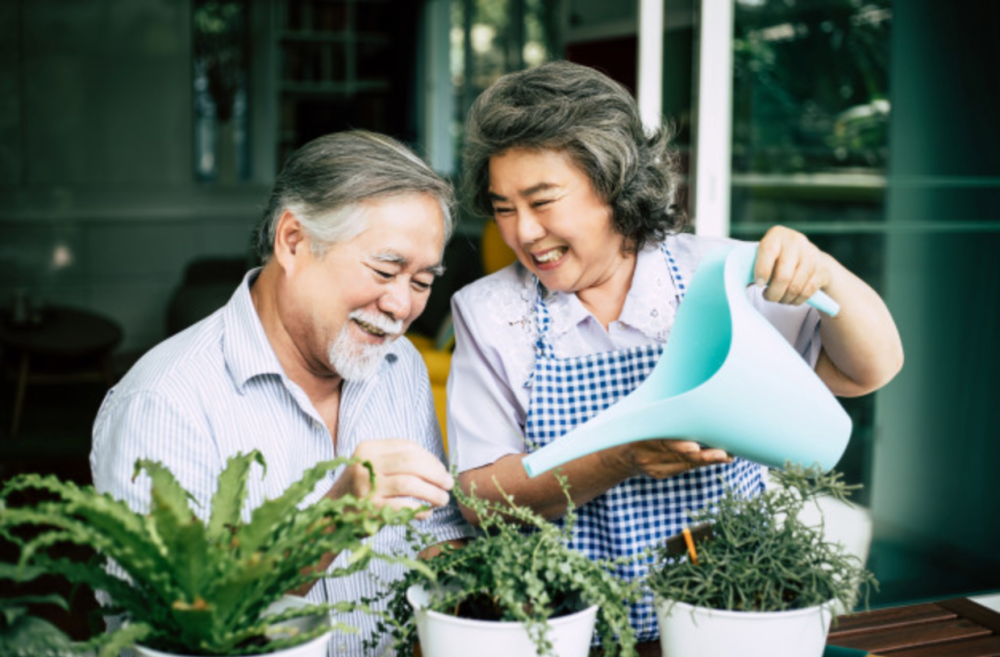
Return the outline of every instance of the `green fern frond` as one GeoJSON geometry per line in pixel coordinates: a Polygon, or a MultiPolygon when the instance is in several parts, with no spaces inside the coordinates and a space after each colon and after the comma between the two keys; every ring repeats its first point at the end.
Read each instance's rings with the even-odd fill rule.
{"type": "MultiPolygon", "coordinates": [[[[325,554],[352,551],[354,561],[347,570],[355,570],[379,555],[372,553],[363,540],[387,525],[406,525],[416,514],[411,509],[376,508],[370,499],[323,499],[300,509],[329,471],[358,461],[343,458],[316,464],[277,498],[266,501],[242,520],[248,480],[254,462],[267,468],[259,451],[230,458],[218,481],[206,524],[191,510],[192,497],[161,462],[138,460],[135,475],[145,470],[151,482],[151,504],[148,516],[134,512],[125,504],[88,488],[33,474],[12,478],[0,493],[0,534],[21,546],[21,573],[47,572],[109,593],[114,601],[107,613],[127,612],[130,620],[124,629],[94,644],[102,655],[111,655],[140,638],[152,647],[190,654],[219,655],[268,651],[280,646],[292,646],[328,630],[321,628],[269,641],[267,634],[271,621],[262,617],[264,610],[288,591],[328,575],[313,568],[325,554]],[[82,563],[55,556],[59,547],[67,543],[88,546],[99,552],[100,560],[82,563]],[[37,491],[55,499],[31,505],[9,505],[23,493],[37,491]]],[[[369,609],[363,601],[337,607],[344,611],[369,609]]],[[[374,482],[372,465],[361,462],[374,482]]]]}
{"type": "Polygon", "coordinates": [[[254,450],[245,458],[235,456],[228,459],[227,464],[219,478],[216,491],[212,499],[210,517],[207,530],[207,537],[212,541],[221,541],[230,538],[232,529],[238,525],[241,519],[242,509],[247,497],[247,480],[253,463],[258,463],[263,470],[263,476],[266,476],[266,466],[263,456],[258,450],[254,450]]]}

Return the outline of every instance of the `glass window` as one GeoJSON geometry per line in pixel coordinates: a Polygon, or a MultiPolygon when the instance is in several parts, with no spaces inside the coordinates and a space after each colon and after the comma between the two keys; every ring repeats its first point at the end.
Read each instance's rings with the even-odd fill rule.
{"type": "MultiPolygon", "coordinates": [[[[888,91],[890,38],[892,13],[889,1],[817,0],[796,3],[783,0],[740,0],[735,5],[733,43],[733,101],[731,231],[736,238],[757,239],[771,226],[779,223],[799,230],[882,293],[884,245],[880,231],[885,219],[885,188],[890,110],[888,91]]],[[[848,452],[839,467],[850,481],[869,483],[875,397],[842,400],[856,426],[848,452]]],[[[869,485],[858,495],[858,502],[868,503],[869,485]]]]}
{"type": "Polygon", "coordinates": [[[986,292],[997,281],[998,199],[1000,180],[994,119],[1000,102],[989,82],[997,75],[997,7],[991,3],[959,2],[945,7],[926,1],[852,0],[738,0],[734,6],[731,233],[740,238],[757,239],[774,223],[795,227],[874,287],[887,302],[902,335],[907,360],[902,372],[878,393],[841,401],[854,420],[854,435],[839,468],[850,481],[866,485],[857,499],[871,508],[875,524],[869,563],[882,584],[871,603],[884,605],[998,589],[1000,582],[996,545],[1000,528],[984,519],[996,516],[999,503],[991,465],[998,453],[995,400],[1000,381],[995,335],[999,327],[994,294],[986,292]]]}
{"type": "Polygon", "coordinates": [[[195,0],[193,7],[193,90],[194,176],[197,181],[242,182],[250,179],[248,96],[249,25],[247,0],[195,0]]]}
{"type": "Polygon", "coordinates": [[[559,3],[540,0],[452,0],[451,67],[454,92],[457,99],[453,131],[455,144],[454,153],[461,153],[462,128],[467,111],[477,96],[499,77],[506,73],[538,65],[553,58],[557,41],[558,9],[559,3]]]}

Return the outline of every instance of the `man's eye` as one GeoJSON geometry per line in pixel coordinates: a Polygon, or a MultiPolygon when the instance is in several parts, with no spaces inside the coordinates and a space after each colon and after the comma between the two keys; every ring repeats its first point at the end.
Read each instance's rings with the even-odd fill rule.
{"type": "Polygon", "coordinates": [[[544,199],[546,200],[541,200],[537,201],[532,204],[535,208],[541,207],[549,204],[552,203],[552,199],[544,199]]]}
{"type": "Polygon", "coordinates": [[[433,283],[413,279],[412,283],[415,288],[421,291],[427,291],[431,289],[433,283]]]}
{"type": "Polygon", "coordinates": [[[387,280],[391,280],[395,274],[376,269],[372,269],[379,277],[387,280]]]}
{"type": "Polygon", "coordinates": [[[514,210],[512,208],[504,207],[494,207],[494,215],[505,215],[510,213],[514,210]]]}

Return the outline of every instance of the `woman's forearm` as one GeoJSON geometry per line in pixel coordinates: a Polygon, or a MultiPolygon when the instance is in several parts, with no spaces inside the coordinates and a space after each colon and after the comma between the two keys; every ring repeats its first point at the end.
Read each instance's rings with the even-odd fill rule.
{"type": "Polygon", "coordinates": [[[903,362],[903,349],[897,329],[888,309],[877,293],[859,278],[838,263],[835,267],[836,273],[825,291],[840,303],[841,309],[836,317],[823,316],[821,323],[821,334],[824,352],[817,363],[816,371],[835,395],[843,396],[857,396],[869,393],[885,385],[899,372],[903,362]]]}
{"type": "MultiPolygon", "coordinates": [[[[501,491],[512,496],[518,505],[528,507],[546,519],[553,520],[562,517],[566,511],[568,500],[553,472],[544,473],[530,479],[521,463],[527,454],[515,454],[506,456],[491,464],[461,473],[458,478],[458,483],[467,494],[474,488],[476,496],[491,501],[498,501],[502,499],[501,491]]],[[[567,477],[574,505],[581,506],[633,475],[627,461],[623,456],[623,448],[613,448],[579,458],[561,467],[560,471],[567,477]]],[[[476,526],[480,522],[472,511],[462,506],[462,512],[467,521],[476,526]]]]}

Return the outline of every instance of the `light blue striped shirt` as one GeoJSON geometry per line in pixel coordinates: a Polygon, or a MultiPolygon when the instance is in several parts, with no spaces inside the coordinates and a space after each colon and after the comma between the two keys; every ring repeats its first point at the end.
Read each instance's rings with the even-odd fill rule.
{"type": "MultiPolygon", "coordinates": [[[[200,504],[193,511],[205,520],[218,475],[231,454],[259,449],[267,461],[267,477],[255,464],[248,485],[249,493],[244,515],[267,499],[275,497],[317,462],[351,454],[361,441],[388,438],[410,438],[445,462],[445,457],[425,366],[416,349],[404,338],[397,339],[375,377],[363,382],[345,382],[342,393],[336,450],[323,420],[301,388],[284,374],[254,307],[249,290],[258,272],[250,271],[227,305],[207,318],[150,350],[107,395],[95,421],[90,459],[95,487],[125,501],[135,510],[146,512],[149,507],[149,479],[144,474],[132,482],[133,465],[138,457],[162,461],[200,504]]],[[[372,598],[384,582],[401,577],[402,568],[374,560],[367,571],[318,583],[307,597],[318,602],[372,598]]],[[[462,519],[453,498],[451,505],[437,510],[418,527],[442,541],[473,535],[473,531],[462,519]]],[[[334,634],[330,655],[363,655],[362,643],[374,626],[374,617],[358,612],[335,619],[358,627],[358,634],[334,634]]],[[[407,551],[402,528],[386,528],[370,539],[376,552],[395,553],[407,551]]],[[[307,502],[317,501],[339,475],[339,470],[320,483],[307,502]]],[[[343,567],[349,555],[341,554],[330,568],[343,567]]],[[[387,637],[383,637],[383,644],[374,654],[382,655],[387,637]]]]}

